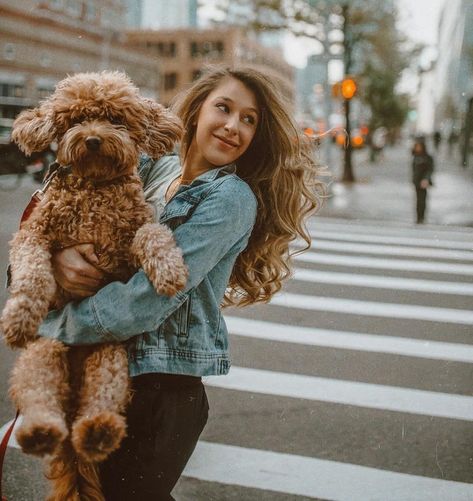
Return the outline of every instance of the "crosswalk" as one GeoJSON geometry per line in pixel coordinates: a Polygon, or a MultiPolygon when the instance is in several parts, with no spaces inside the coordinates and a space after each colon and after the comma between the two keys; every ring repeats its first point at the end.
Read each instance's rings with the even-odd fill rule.
{"type": "Polygon", "coordinates": [[[403,501],[473,501],[473,230],[405,226],[315,218],[310,225],[313,243],[309,251],[296,256],[294,276],[270,304],[224,312],[231,339],[233,366],[228,376],[205,378],[210,404],[210,418],[204,433],[174,492],[178,501],[272,500],[403,501]]]}
{"type": "Polygon", "coordinates": [[[473,231],[465,229],[418,228],[315,218],[310,229],[314,240],[310,250],[296,257],[294,279],[267,305],[225,312],[231,338],[234,364],[228,377],[208,377],[206,381],[211,407],[211,418],[176,490],[185,499],[273,499],[382,500],[473,500],[473,262],[473,231]],[[194,497],[186,498],[186,482],[194,482],[194,497]]]}

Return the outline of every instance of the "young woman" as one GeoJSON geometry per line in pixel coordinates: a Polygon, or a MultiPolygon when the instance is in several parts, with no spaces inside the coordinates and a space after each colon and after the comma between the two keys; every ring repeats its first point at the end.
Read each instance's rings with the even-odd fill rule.
{"type": "Polygon", "coordinates": [[[226,374],[230,367],[227,330],[221,314],[221,304],[240,306],[269,301],[290,273],[290,242],[300,237],[310,246],[310,239],[303,220],[318,207],[317,191],[321,187],[310,149],[288,114],[287,106],[270,80],[259,72],[249,69],[214,69],[202,77],[181,97],[175,108],[185,127],[180,156],[167,156],[155,162],[147,158],[140,167],[148,200],[153,203],[160,221],[170,226],[190,272],[185,289],[172,298],[158,295],[141,269],[127,284],[114,282],[97,291],[103,276],[93,265],[94,257],[92,244],[86,244],[60,251],[54,258],[57,280],[63,287],[88,298],[50,313],[41,330],[42,335],[56,338],[68,344],[82,344],[114,341],[127,343],[133,396],[128,412],[128,436],[102,467],[102,483],[107,500],[167,500],[194,448],[207,419],[208,405],[201,376],[226,374]]]}
{"type": "Polygon", "coordinates": [[[413,181],[416,192],[416,204],[417,224],[421,224],[424,222],[427,199],[427,191],[430,186],[432,186],[433,163],[433,159],[431,155],[429,155],[426,149],[425,142],[421,140],[417,140],[413,146],[412,155],[412,167],[413,181]]]}

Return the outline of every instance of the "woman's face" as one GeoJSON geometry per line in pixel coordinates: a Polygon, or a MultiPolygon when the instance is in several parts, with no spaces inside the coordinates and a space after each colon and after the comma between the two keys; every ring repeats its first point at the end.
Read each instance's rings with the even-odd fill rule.
{"type": "Polygon", "coordinates": [[[423,147],[420,143],[416,143],[414,146],[414,153],[417,154],[422,154],[423,152],[423,147]]]}
{"type": "Polygon", "coordinates": [[[211,92],[203,103],[198,116],[196,131],[189,152],[193,156],[192,163],[202,169],[207,170],[234,162],[247,150],[255,134],[260,112],[254,93],[239,80],[230,77],[225,79],[211,92]]]}

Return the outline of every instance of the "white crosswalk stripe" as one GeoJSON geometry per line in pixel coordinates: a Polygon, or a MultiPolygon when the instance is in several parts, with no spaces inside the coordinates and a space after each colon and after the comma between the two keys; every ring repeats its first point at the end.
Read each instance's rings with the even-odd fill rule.
{"type": "Polygon", "coordinates": [[[473,265],[452,263],[445,263],[438,261],[411,260],[383,258],[362,257],[338,254],[325,254],[313,252],[304,252],[306,253],[296,255],[295,260],[315,264],[320,264],[335,265],[349,267],[355,271],[357,267],[390,270],[396,270],[418,272],[441,273],[473,276],[473,265]]]}
{"type": "Polygon", "coordinates": [[[355,501],[378,500],[389,501],[440,500],[465,501],[473,499],[473,484],[443,480],[379,470],[367,467],[307,457],[205,442],[201,441],[185,470],[187,476],[207,481],[243,486],[296,495],[343,501],[355,501]]]}
{"type": "Polygon", "coordinates": [[[447,394],[364,383],[323,378],[237,367],[232,367],[230,374],[224,378],[215,376],[206,378],[206,383],[211,386],[241,391],[267,394],[293,398],[297,398],[372,408],[377,409],[464,420],[473,421],[473,397],[447,394]]]}
{"type": "Polygon", "coordinates": [[[226,322],[230,333],[238,336],[311,346],[331,347],[340,349],[392,354],[413,357],[473,363],[473,345],[422,340],[353,332],[311,328],[281,324],[237,317],[226,316],[226,322]]]}
{"type": "Polygon", "coordinates": [[[375,316],[391,318],[397,318],[438,322],[473,325],[473,311],[456,309],[402,304],[376,302],[372,301],[361,301],[357,300],[315,296],[303,294],[282,293],[273,297],[270,304],[278,305],[288,308],[296,308],[346,314],[353,314],[367,316],[375,316]]]}
{"type": "Polygon", "coordinates": [[[403,278],[395,277],[360,274],[332,272],[327,272],[300,268],[296,268],[294,274],[296,280],[315,283],[338,284],[353,286],[377,288],[393,290],[393,289],[409,291],[425,292],[437,294],[447,294],[473,296],[473,284],[447,281],[429,280],[403,278]]]}
{"type": "Polygon", "coordinates": [[[408,256],[424,258],[439,259],[462,260],[473,261],[473,251],[450,250],[446,249],[439,249],[427,247],[408,247],[397,245],[386,245],[358,243],[345,242],[316,239],[312,245],[312,250],[331,250],[339,252],[348,252],[357,253],[400,256],[408,256]]]}
{"type": "Polygon", "coordinates": [[[431,248],[467,250],[473,251],[473,238],[469,241],[447,241],[444,239],[431,239],[416,237],[409,237],[374,234],[368,234],[348,232],[340,232],[321,230],[317,230],[309,232],[316,243],[323,239],[345,241],[350,241],[368,243],[391,244],[399,246],[408,246],[419,247],[419,246],[431,248]]]}

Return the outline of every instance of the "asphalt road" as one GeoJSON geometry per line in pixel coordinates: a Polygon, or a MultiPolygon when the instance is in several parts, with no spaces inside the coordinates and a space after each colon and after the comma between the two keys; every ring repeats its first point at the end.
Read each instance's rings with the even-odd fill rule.
{"type": "MultiPolygon", "coordinates": [[[[173,494],[178,501],[262,500],[281,501],[313,499],[350,500],[473,500],[473,335],[473,230],[430,226],[415,228],[410,224],[317,218],[312,220],[313,248],[296,260],[296,275],[272,304],[225,312],[231,335],[233,365],[230,376],[206,379],[210,404],[210,419],[200,442],[173,494]]],[[[4,476],[8,501],[29,501],[43,498],[45,487],[40,463],[11,446],[7,454],[4,476]]],[[[0,193],[0,269],[7,264],[7,243],[33,185],[26,181],[14,191],[0,193]]],[[[4,345],[0,345],[1,425],[12,419],[13,410],[7,399],[7,380],[14,356],[4,345]]],[[[1,290],[0,305],[7,297],[1,290]]]]}

